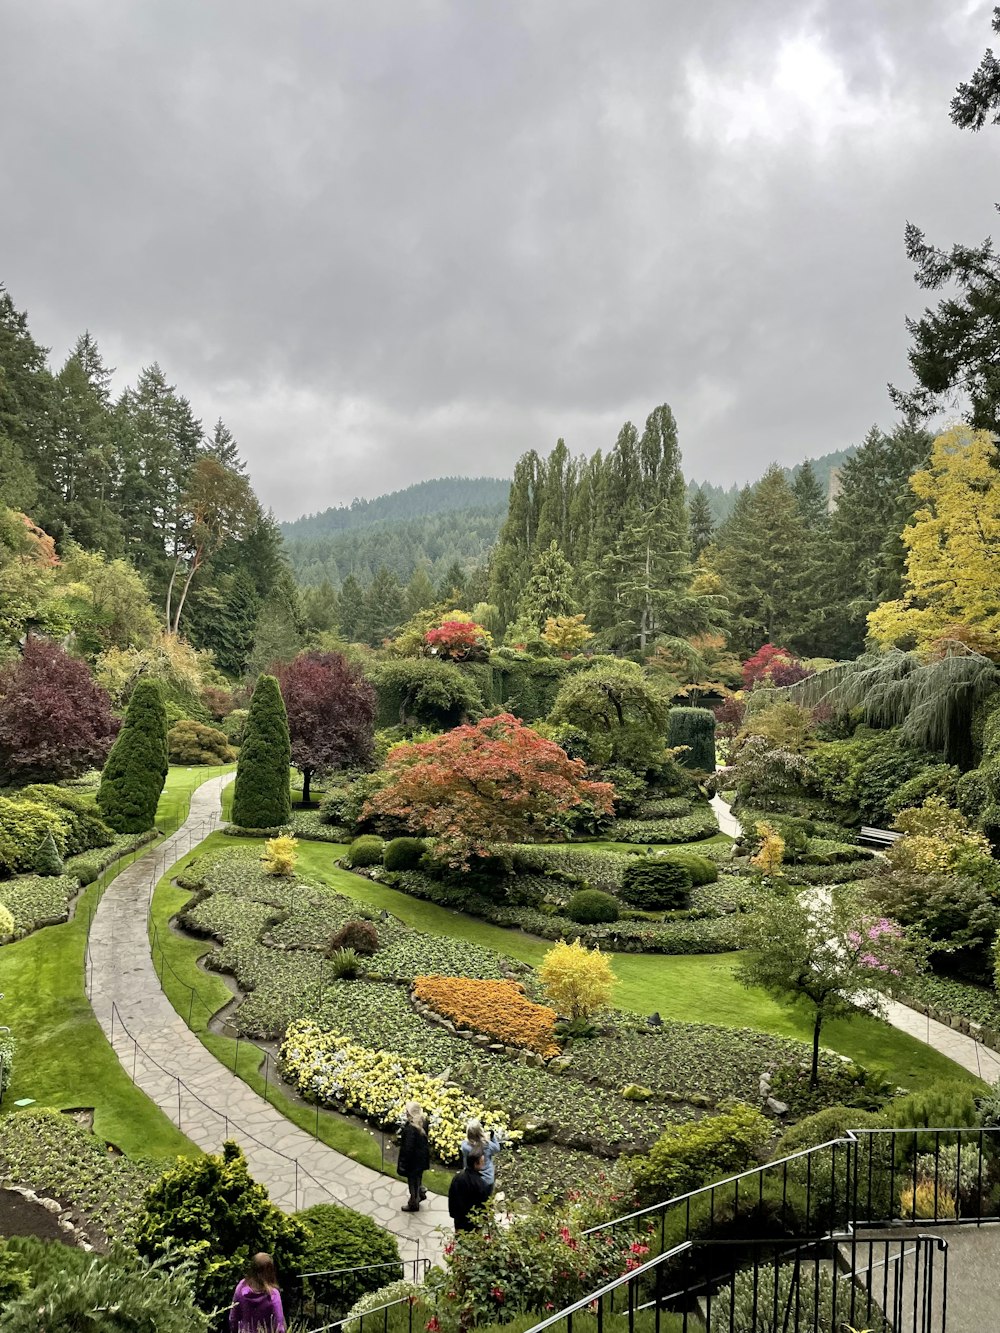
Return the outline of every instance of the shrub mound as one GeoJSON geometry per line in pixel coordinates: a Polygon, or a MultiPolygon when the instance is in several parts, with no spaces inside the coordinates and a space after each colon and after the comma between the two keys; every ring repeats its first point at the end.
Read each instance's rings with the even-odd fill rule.
{"type": "Polygon", "coordinates": [[[455,1022],[457,1026],[492,1037],[505,1044],[531,1050],[547,1058],[558,1054],[559,1049],[554,1039],[556,1011],[527,999],[522,984],[512,981],[498,981],[438,976],[418,976],[414,982],[414,995],[437,1012],[455,1022]]]}
{"type": "Polygon", "coordinates": [[[331,937],[327,952],[329,957],[342,950],[351,950],[358,956],[371,957],[377,952],[379,945],[378,930],[372,922],[356,919],[345,922],[331,937]]]}
{"type": "Polygon", "coordinates": [[[342,1308],[399,1276],[403,1270],[375,1266],[397,1264],[400,1260],[396,1238],[368,1217],[345,1207],[333,1204],[317,1204],[296,1214],[307,1230],[306,1248],[301,1261],[305,1272],[319,1273],[345,1269],[369,1269],[352,1274],[346,1283],[338,1278],[337,1297],[342,1308]]]}
{"type": "Polygon", "coordinates": [[[631,906],[651,911],[684,909],[689,906],[692,883],[692,874],[686,866],[654,858],[633,858],[626,867],[619,896],[631,906]]]}
{"type": "Polygon", "coordinates": [[[167,733],[169,759],[172,764],[193,765],[218,765],[230,763],[236,757],[225,733],[221,730],[193,720],[185,719],[174,724],[167,733]]]}
{"type": "Polygon", "coordinates": [[[409,837],[398,837],[388,842],[384,850],[383,863],[386,869],[392,871],[405,871],[417,868],[427,849],[426,843],[422,839],[409,837]]]}
{"type": "Polygon", "coordinates": [[[106,823],[118,833],[135,833],[147,831],[154,826],[157,806],[169,767],[166,734],[167,728],[163,697],[159,687],[153,680],[141,679],[137,684],[130,699],[123,724],[106,762],[97,796],[97,802],[106,823]]]}
{"type": "Polygon", "coordinates": [[[582,924],[612,923],[618,920],[620,913],[618,903],[611,895],[595,889],[587,889],[576,892],[569,900],[565,909],[566,915],[570,920],[582,924]]]}
{"type": "Polygon", "coordinates": [[[744,1170],[762,1159],[772,1136],[772,1125],[758,1110],[741,1103],[733,1103],[718,1114],[698,1121],[669,1126],[646,1154],[628,1160],[640,1205],[652,1204],[698,1188],[704,1184],[744,1170]]]}
{"type": "Polygon", "coordinates": [[[382,864],[383,858],[383,844],[381,838],[373,835],[364,835],[354,840],[349,847],[344,858],[346,864],[351,868],[367,868],[382,864]]]}

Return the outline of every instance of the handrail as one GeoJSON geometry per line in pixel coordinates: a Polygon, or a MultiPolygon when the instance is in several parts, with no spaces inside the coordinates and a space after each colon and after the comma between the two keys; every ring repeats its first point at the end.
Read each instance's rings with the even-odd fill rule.
{"type": "Polygon", "coordinates": [[[672,1249],[660,1254],[614,1279],[600,1288],[590,1293],[546,1319],[532,1326],[526,1333],[540,1333],[544,1330],[586,1308],[624,1285],[638,1282],[648,1273],[664,1263],[694,1248],[692,1241],[685,1241],[672,1249]]]}

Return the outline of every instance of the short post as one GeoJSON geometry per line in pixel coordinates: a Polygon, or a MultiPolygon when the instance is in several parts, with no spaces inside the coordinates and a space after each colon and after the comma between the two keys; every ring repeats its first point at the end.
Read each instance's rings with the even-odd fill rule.
{"type": "Polygon", "coordinates": [[[238,1029],[237,1031],[236,1040],[236,1045],[234,1059],[233,1071],[236,1072],[238,1065],[238,1057],[241,1035],[238,1029]]]}
{"type": "Polygon", "coordinates": [[[269,1063],[269,1053],[265,1052],[265,1079],[264,1098],[266,1102],[268,1099],[268,1085],[269,1063]]]}
{"type": "Polygon", "coordinates": [[[299,1165],[297,1157],[295,1160],[295,1201],[294,1210],[298,1212],[299,1186],[298,1178],[299,1174],[299,1165]]]}
{"type": "Polygon", "coordinates": [[[179,1077],[177,1077],[177,1088],[178,1110],[178,1128],[181,1128],[181,1083],[179,1077]]]}

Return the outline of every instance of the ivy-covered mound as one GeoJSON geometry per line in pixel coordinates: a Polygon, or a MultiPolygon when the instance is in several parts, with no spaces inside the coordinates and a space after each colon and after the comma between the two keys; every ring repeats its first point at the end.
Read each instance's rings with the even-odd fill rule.
{"type": "MultiPolygon", "coordinates": [[[[471,1041],[453,1016],[451,1028],[416,1011],[409,991],[418,977],[455,978],[447,1002],[451,1015],[459,1015],[462,978],[523,983],[528,1001],[545,1003],[538,978],[525,965],[480,946],[416,931],[391,916],[385,919],[321,884],[266,875],[254,850],[235,847],[203,856],[183,884],[196,890],[180,919],[185,926],[219,941],[208,966],[232,973],[245,993],[233,1021],[247,1035],[285,1039],[282,1052],[286,1076],[307,1096],[394,1130],[404,1102],[417,1087],[432,1117],[432,1142],[441,1160],[454,1162],[465,1118],[473,1114],[526,1139],[506,1161],[508,1188],[516,1193],[568,1187],[592,1175],[600,1160],[645,1150],[667,1126],[711,1111],[728,1097],[757,1099],[761,1072],[798,1066],[808,1055],[805,1045],[756,1032],[687,1024],[653,1026],[628,1015],[609,1016],[594,1037],[569,1044],[560,1058],[548,1063],[530,1051],[508,1055],[514,1032],[495,1027],[471,1041]],[[375,953],[357,956],[355,978],[339,976],[334,941],[348,922],[360,920],[375,930],[375,953]]],[[[831,1057],[828,1073],[842,1065],[831,1057]]]]}

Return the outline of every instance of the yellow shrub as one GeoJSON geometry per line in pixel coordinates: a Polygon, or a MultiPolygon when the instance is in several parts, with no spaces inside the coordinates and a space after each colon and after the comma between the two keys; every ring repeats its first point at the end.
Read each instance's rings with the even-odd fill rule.
{"type": "Polygon", "coordinates": [[[266,873],[275,876],[289,876],[293,874],[297,860],[297,840],[292,836],[282,835],[266,841],[264,855],[262,861],[266,873]]]}
{"type": "Polygon", "coordinates": [[[905,1218],[931,1219],[956,1217],[956,1203],[953,1193],[945,1186],[939,1182],[937,1187],[935,1208],[935,1186],[933,1180],[918,1179],[915,1191],[911,1184],[902,1189],[900,1196],[901,1216],[905,1218]]]}
{"type": "Polygon", "coordinates": [[[435,976],[418,976],[413,984],[416,997],[459,1026],[491,1037],[506,1044],[534,1051],[547,1058],[558,1054],[559,1049],[554,1040],[555,1011],[528,999],[518,982],[435,976]]]}
{"type": "Polygon", "coordinates": [[[547,997],[556,1009],[572,1019],[585,1019],[608,1005],[616,981],[609,959],[598,950],[587,950],[577,938],[572,945],[559,941],[546,953],[538,969],[538,973],[547,997]]]}
{"type": "Polygon", "coordinates": [[[757,822],[756,831],[762,840],[759,850],[751,859],[751,864],[758,868],[763,875],[771,876],[780,873],[785,847],[784,839],[769,822],[757,822]]]}

